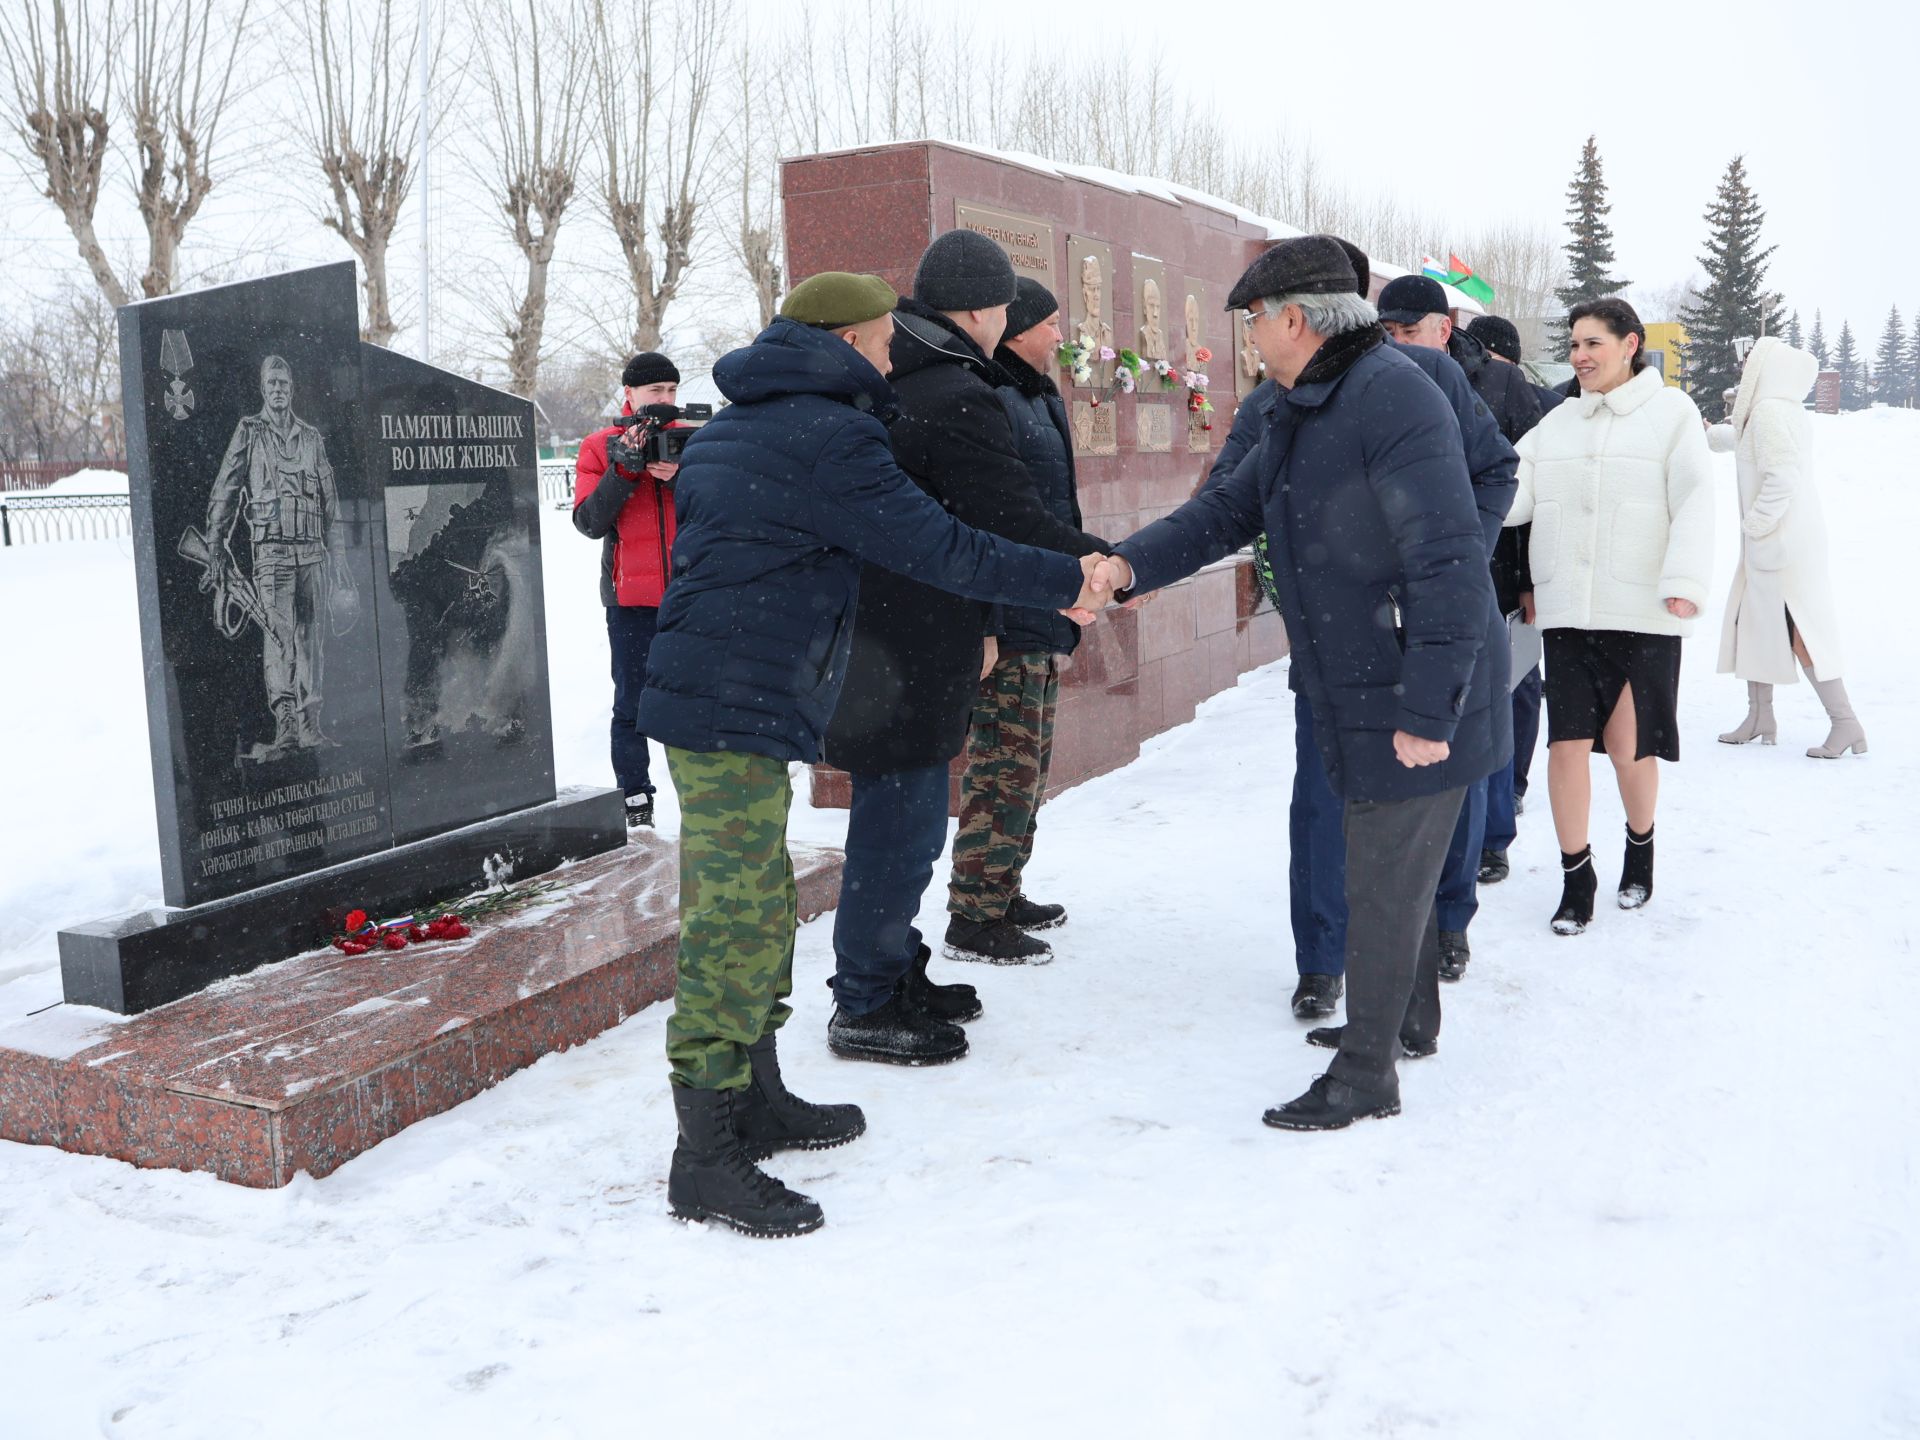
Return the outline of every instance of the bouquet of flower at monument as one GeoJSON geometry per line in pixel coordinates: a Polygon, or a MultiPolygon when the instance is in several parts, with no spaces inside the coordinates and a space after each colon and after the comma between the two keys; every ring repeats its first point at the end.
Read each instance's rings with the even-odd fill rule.
{"type": "MultiPolygon", "coordinates": [[[[1188,395],[1187,405],[1190,415],[1199,417],[1202,430],[1211,430],[1210,416],[1214,411],[1206,392],[1210,384],[1209,374],[1196,368],[1191,368],[1182,373],[1181,379],[1186,387],[1188,395]]],[[[1209,349],[1202,347],[1195,350],[1192,357],[1196,367],[1210,362],[1212,355],[1209,349]]]]}
{"type": "Polygon", "coordinates": [[[1081,386],[1092,386],[1094,379],[1093,365],[1098,361],[1110,360],[1114,354],[1111,350],[1095,346],[1081,337],[1062,343],[1057,352],[1057,357],[1061,366],[1069,371],[1074,385],[1081,386]]]}
{"type": "Polygon", "coordinates": [[[1091,404],[1096,408],[1111,400],[1116,393],[1131,394],[1135,392],[1145,363],[1138,354],[1130,349],[1112,350],[1103,346],[1100,352],[1102,359],[1112,361],[1115,366],[1114,375],[1107,387],[1092,399],[1091,404]]]}

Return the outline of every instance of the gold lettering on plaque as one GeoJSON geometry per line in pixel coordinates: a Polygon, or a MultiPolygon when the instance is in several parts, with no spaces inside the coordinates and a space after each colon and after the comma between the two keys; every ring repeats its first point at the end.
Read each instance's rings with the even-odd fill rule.
{"type": "Polygon", "coordinates": [[[1072,403],[1071,426],[1076,454],[1095,456],[1112,456],[1118,454],[1115,406],[1111,404],[1096,406],[1090,401],[1076,401],[1072,403]]]}
{"type": "Polygon", "coordinates": [[[1050,223],[1030,217],[1001,212],[966,202],[956,202],[956,225],[983,235],[992,240],[1006,252],[1016,274],[1025,275],[1054,290],[1054,230],[1050,223]]]}
{"type": "Polygon", "coordinates": [[[1137,450],[1147,453],[1170,453],[1172,449],[1173,427],[1171,410],[1164,404],[1137,403],[1135,409],[1137,450]]]}

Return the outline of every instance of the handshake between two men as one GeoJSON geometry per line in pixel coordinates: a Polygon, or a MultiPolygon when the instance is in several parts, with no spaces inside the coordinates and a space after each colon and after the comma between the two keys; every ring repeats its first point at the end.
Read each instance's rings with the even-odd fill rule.
{"type": "MultiPolygon", "coordinates": [[[[1129,562],[1117,555],[1088,554],[1079,558],[1085,579],[1082,590],[1074,605],[1060,612],[1083,627],[1094,622],[1100,610],[1116,602],[1116,597],[1132,588],[1134,576],[1129,562]]],[[[1420,768],[1446,760],[1450,752],[1449,742],[1429,739],[1396,730],[1393,737],[1395,757],[1406,768],[1420,768]]],[[[1121,603],[1127,609],[1144,603],[1146,596],[1136,596],[1121,603]]]]}

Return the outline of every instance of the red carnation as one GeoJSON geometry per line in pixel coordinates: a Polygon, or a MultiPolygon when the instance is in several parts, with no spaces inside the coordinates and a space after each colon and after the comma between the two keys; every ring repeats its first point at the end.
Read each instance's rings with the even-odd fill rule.
{"type": "Polygon", "coordinates": [[[371,949],[370,945],[365,942],[356,940],[345,940],[340,947],[343,952],[349,955],[364,955],[371,949]]]}
{"type": "Polygon", "coordinates": [[[1211,350],[1205,347],[1199,347],[1193,353],[1193,360],[1199,364],[1206,364],[1213,358],[1211,350]]]}
{"type": "Polygon", "coordinates": [[[417,943],[430,937],[429,930],[414,922],[406,927],[406,937],[410,942],[417,943]]]}
{"type": "Polygon", "coordinates": [[[362,909],[357,908],[348,912],[343,922],[345,930],[350,933],[357,932],[366,926],[368,919],[367,913],[362,909]]]}
{"type": "Polygon", "coordinates": [[[381,943],[389,950],[398,950],[404,948],[408,943],[407,938],[404,934],[396,930],[389,930],[382,936],[381,943]]]}

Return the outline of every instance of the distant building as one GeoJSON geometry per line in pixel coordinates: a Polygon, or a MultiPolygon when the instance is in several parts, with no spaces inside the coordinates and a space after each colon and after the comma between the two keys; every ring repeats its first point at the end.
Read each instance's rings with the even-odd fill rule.
{"type": "Polygon", "coordinates": [[[1684,326],[1678,321],[1646,323],[1648,360],[1659,368],[1666,384],[1677,388],[1681,387],[1680,366],[1680,347],[1686,344],[1688,339],[1684,326]]]}

